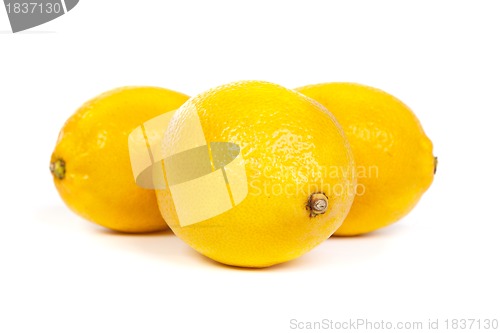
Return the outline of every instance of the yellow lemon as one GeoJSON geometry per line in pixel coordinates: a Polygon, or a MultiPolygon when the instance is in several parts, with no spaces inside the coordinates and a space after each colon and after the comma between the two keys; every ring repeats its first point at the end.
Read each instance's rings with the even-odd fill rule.
{"type": "Polygon", "coordinates": [[[370,232],[393,223],[409,213],[432,183],[437,160],[433,157],[433,146],[414,113],[403,103],[391,95],[375,88],[353,83],[326,83],[297,88],[299,92],[316,100],[329,109],[338,120],[344,130],[351,145],[356,163],[358,181],[355,200],[346,219],[334,235],[356,235],[370,232]]]}
{"type": "MultiPolygon", "coordinates": [[[[243,81],[215,88],[190,99],[174,115],[166,132],[165,151],[178,153],[172,157],[178,162],[196,150],[210,160],[211,169],[197,179],[171,182],[174,177],[167,177],[168,189],[157,190],[158,203],[163,216],[175,234],[197,251],[214,260],[230,265],[248,267],[264,267],[284,262],[301,256],[329,237],[342,223],[353,201],[355,181],[353,158],[348,142],[334,117],[323,106],[299,93],[274,84],[256,81],[243,81]],[[234,155],[222,163],[216,156],[219,145],[226,143],[234,155]]],[[[188,162],[176,167],[185,171],[193,167],[188,162]]],[[[200,161],[199,166],[208,162],[200,161]]]]}
{"type": "Polygon", "coordinates": [[[153,87],[123,87],[100,95],[81,106],[66,122],[60,133],[51,159],[50,166],[56,188],[66,205],[79,215],[102,226],[118,231],[134,233],[158,231],[168,228],[158,209],[154,190],[140,189],[136,184],[132,173],[128,150],[128,135],[133,129],[149,119],[180,107],[188,99],[187,95],[165,89],[153,87]]]}

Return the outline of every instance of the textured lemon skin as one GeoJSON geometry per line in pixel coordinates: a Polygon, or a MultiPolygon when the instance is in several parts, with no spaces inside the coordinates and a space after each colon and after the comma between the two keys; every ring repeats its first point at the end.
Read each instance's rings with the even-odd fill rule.
{"type": "Polygon", "coordinates": [[[323,106],[296,92],[274,84],[255,81],[244,81],[219,87],[192,98],[177,111],[170,123],[167,133],[167,145],[176,146],[181,139],[179,131],[183,126],[188,113],[194,110],[198,113],[207,142],[230,142],[240,145],[249,186],[248,196],[239,204],[228,211],[199,223],[187,226],[180,226],[169,190],[157,190],[158,203],[163,216],[175,234],[200,253],[224,264],[247,267],[264,267],[284,262],[301,256],[329,237],[342,223],[353,201],[355,180],[352,152],[340,127],[332,115],[323,106]],[[318,191],[325,193],[329,199],[329,205],[325,214],[312,217],[306,206],[310,194],[318,191]],[[335,167],[342,168],[347,172],[334,174],[321,172],[335,167]]]}
{"type": "Polygon", "coordinates": [[[417,117],[404,103],[386,92],[367,86],[351,83],[326,83],[297,88],[298,91],[316,100],[332,112],[343,128],[352,148],[357,167],[358,188],[354,202],[346,219],[334,235],[345,236],[364,234],[394,223],[410,212],[433,181],[435,164],[432,143],[426,135],[417,117]]]}
{"type": "Polygon", "coordinates": [[[63,179],[53,177],[56,188],[66,205],[79,215],[102,226],[118,231],[132,233],[152,232],[168,229],[158,209],[154,190],[145,190],[135,184],[128,151],[128,136],[132,130],[151,118],[176,109],[182,105],[189,97],[183,94],[165,89],[153,87],[123,87],[105,93],[85,103],[67,120],[60,133],[51,160],[51,164],[62,158],[65,162],[66,173],[63,179]]]}

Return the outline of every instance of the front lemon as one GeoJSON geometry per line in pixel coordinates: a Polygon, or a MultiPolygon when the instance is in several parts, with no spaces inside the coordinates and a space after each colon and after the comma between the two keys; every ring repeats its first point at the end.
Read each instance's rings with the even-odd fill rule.
{"type": "Polygon", "coordinates": [[[358,235],[373,231],[394,223],[410,212],[433,181],[437,161],[434,157],[432,143],[426,135],[417,117],[405,104],[393,96],[381,90],[359,84],[347,83],[326,83],[297,88],[299,92],[316,100],[329,109],[342,126],[351,145],[357,166],[357,194],[352,207],[346,219],[335,235],[344,236],[358,235]]]}
{"type": "Polygon", "coordinates": [[[161,213],[174,233],[201,254],[224,264],[247,267],[265,267],[291,260],[304,254],[329,237],[341,225],[353,201],[355,181],[353,157],[348,142],[334,117],[324,107],[299,93],[271,83],[252,81],[244,81],[215,88],[190,99],[174,115],[165,136],[164,151],[172,153],[176,161],[185,161],[178,169],[187,174],[194,168],[179,156],[189,156],[197,150],[203,156],[206,149],[212,161],[197,164],[209,163],[212,169],[196,178],[173,176],[167,178],[168,188],[156,192],[161,213]],[[234,152],[233,161],[241,161],[240,169],[217,161],[215,149],[225,144],[234,152]],[[207,210],[213,215],[196,221],[207,210]],[[196,133],[198,124],[202,134],[196,133]]]}

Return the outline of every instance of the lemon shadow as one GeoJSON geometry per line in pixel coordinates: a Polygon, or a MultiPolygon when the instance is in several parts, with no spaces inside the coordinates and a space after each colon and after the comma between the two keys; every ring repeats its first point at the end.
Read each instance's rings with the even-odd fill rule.
{"type": "MultiPolygon", "coordinates": [[[[304,268],[322,264],[321,261],[313,258],[315,257],[306,255],[287,262],[265,267],[244,267],[231,265],[218,262],[198,252],[190,247],[174,234],[172,230],[153,233],[137,234],[123,233],[102,228],[99,228],[94,231],[103,237],[107,237],[121,239],[127,239],[126,245],[121,241],[118,242],[127,250],[140,251],[147,255],[156,257],[165,263],[172,262],[183,265],[202,265],[209,268],[222,269],[230,271],[251,272],[261,273],[265,272],[276,271],[304,270],[304,268]]],[[[328,262],[322,263],[328,266],[328,262]]]]}
{"type": "Polygon", "coordinates": [[[187,266],[201,263],[206,264],[211,260],[199,254],[182,241],[170,230],[162,231],[151,233],[124,233],[103,228],[95,229],[95,233],[98,237],[103,238],[124,250],[135,253],[140,253],[150,258],[157,260],[166,264],[170,263],[183,266],[187,266]]]}
{"type": "Polygon", "coordinates": [[[362,265],[371,262],[384,255],[385,251],[390,251],[393,243],[401,234],[408,231],[408,226],[404,225],[392,225],[366,234],[351,236],[332,236],[324,242],[332,254],[332,265],[337,265],[341,266],[362,265]]]}
{"type": "Polygon", "coordinates": [[[193,250],[194,253],[201,258],[202,261],[206,264],[217,268],[231,271],[252,272],[261,273],[266,271],[276,270],[277,267],[285,268],[291,265],[296,265],[295,261],[298,261],[298,259],[283,263],[265,267],[248,267],[232,265],[218,262],[203,255],[193,250]]]}
{"type": "Polygon", "coordinates": [[[274,272],[288,272],[310,270],[347,264],[360,264],[380,255],[390,239],[405,231],[406,227],[402,225],[393,225],[367,234],[355,236],[332,236],[311,251],[296,259],[283,263],[267,267],[242,267],[229,265],[217,262],[203,255],[191,248],[181,240],[170,230],[148,233],[125,233],[107,229],[82,219],[71,212],[65,207],[52,207],[37,213],[38,218],[51,223],[52,227],[69,229],[73,232],[83,232],[93,234],[103,241],[126,251],[142,254],[165,263],[171,263],[184,266],[202,265],[208,267],[232,271],[257,273],[274,272]]]}
{"type": "Polygon", "coordinates": [[[328,239],[367,239],[374,238],[391,236],[402,232],[402,230],[406,228],[406,224],[397,224],[395,223],[374,231],[362,234],[352,235],[336,235],[335,233],[328,239]]]}
{"type": "Polygon", "coordinates": [[[198,252],[190,247],[180,239],[170,230],[162,232],[143,234],[130,234],[99,228],[94,231],[103,237],[112,238],[116,237],[123,248],[135,252],[139,251],[149,256],[153,256],[166,263],[171,262],[177,264],[190,266],[197,265],[202,265],[208,268],[220,269],[237,272],[260,273],[282,271],[302,271],[307,268],[313,268],[314,266],[329,265],[328,261],[315,258],[314,255],[308,256],[308,254],[290,261],[266,267],[243,267],[221,263],[210,258],[198,252]],[[121,241],[126,238],[126,243],[121,241]]]}

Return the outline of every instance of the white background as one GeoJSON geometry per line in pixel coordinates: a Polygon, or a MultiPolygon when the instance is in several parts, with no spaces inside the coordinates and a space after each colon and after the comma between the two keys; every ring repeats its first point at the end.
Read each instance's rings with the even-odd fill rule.
{"type": "Polygon", "coordinates": [[[245,1],[112,1],[82,0],[72,11],[58,19],[23,33],[11,34],[4,8],[0,8],[0,66],[1,158],[0,299],[0,332],[291,332],[290,319],[302,321],[365,319],[376,321],[412,321],[454,318],[500,318],[499,256],[499,136],[498,114],[500,110],[500,5],[498,1],[245,1]],[[157,85],[194,95],[214,86],[243,79],[267,80],[290,87],[329,81],[352,81],[375,86],[396,95],[416,112],[433,143],[440,162],[434,183],[413,212],[397,224],[364,237],[331,239],[295,261],[263,270],[234,269],[203,258],[171,234],[129,236],[111,233],[72,214],[59,199],[47,166],[61,125],[84,101],[108,89],[126,85],[157,85]]]}

